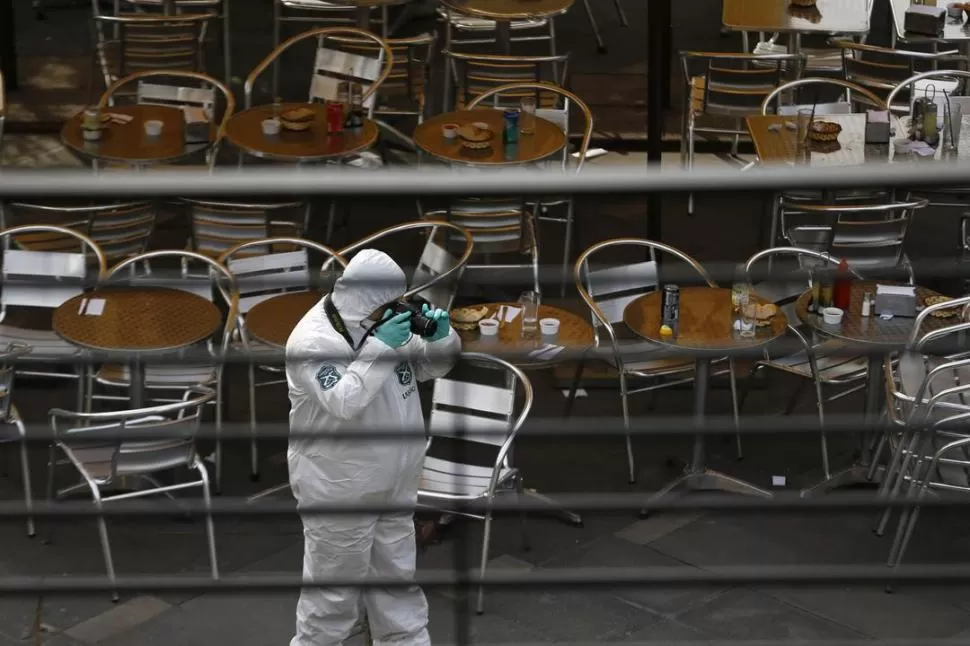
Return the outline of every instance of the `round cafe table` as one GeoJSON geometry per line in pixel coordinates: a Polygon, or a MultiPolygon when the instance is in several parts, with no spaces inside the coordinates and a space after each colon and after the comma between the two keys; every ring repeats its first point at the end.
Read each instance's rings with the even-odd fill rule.
{"type": "Polygon", "coordinates": [[[291,332],[307,312],[323,298],[319,292],[302,291],[285,293],[264,300],[253,306],[245,316],[246,329],[250,336],[262,343],[279,348],[284,348],[291,332]]]}
{"type": "MultiPolygon", "coordinates": [[[[541,352],[538,356],[532,355],[548,344],[562,346],[564,351],[582,351],[594,345],[594,332],[589,320],[562,309],[540,303],[538,318],[557,318],[560,322],[560,329],[556,339],[545,339],[538,330],[530,338],[522,339],[522,316],[520,312],[510,323],[500,323],[499,334],[493,338],[481,336],[477,328],[467,331],[459,331],[462,341],[462,351],[497,354],[519,368],[529,370],[549,368],[563,361],[562,351],[550,357],[543,357],[541,352]],[[513,356],[503,356],[506,352],[513,356]]],[[[484,318],[494,317],[502,306],[520,308],[517,302],[470,305],[468,309],[489,308],[484,318]]]]}
{"type": "Polygon", "coordinates": [[[511,53],[511,22],[516,20],[539,19],[543,18],[551,19],[555,16],[566,13],[573,4],[575,0],[442,0],[442,4],[451,11],[478,18],[496,20],[497,40],[503,53],[507,54],[511,53]]]}
{"type": "Polygon", "coordinates": [[[170,352],[197,344],[211,337],[222,325],[222,315],[214,303],[198,295],[182,290],[158,287],[119,287],[99,289],[79,295],[66,301],[55,310],[52,322],[53,330],[66,341],[83,348],[101,352],[116,354],[129,365],[131,406],[138,409],[144,405],[145,374],[142,359],[144,355],[170,352]],[[101,314],[87,313],[97,299],[105,301],[101,314]]]}
{"type": "Polygon", "coordinates": [[[133,105],[106,108],[101,112],[131,116],[132,120],[124,125],[110,121],[102,124],[102,137],[97,141],[86,141],[82,135],[83,110],[66,121],[61,130],[61,140],[64,146],[81,157],[111,163],[142,165],[174,162],[199,153],[212,145],[211,134],[209,143],[186,143],[184,136],[184,119],[182,111],[176,107],[155,105],[133,105]],[[150,137],[144,133],[144,122],[156,119],[164,124],[159,137],[150,137]]]}
{"type": "Polygon", "coordinates": [[[450,112],[428,118],[414,130],[414,142],[423,152],[436,159],[451,164],[480,165],[486,166],[503,165],[518,165],[539,162],[559,153],[568,142],[562,128],[543,118],[537,116],[535,132],[531,134],[520,133],[518,143],[509,147],[503,143],[504,115],[502,110],[489,108],[450,112]],[[477,122],[487,123],[494,134],[493,144],[485,150],[473,150],[463,147],[458,139],[445,139],[442,127],[447,124],[466,126],[477,122]]]}
{"type": "MultiPolygon", "coordinates": [[[[756,328],[755,337],[741,338],[733,329],[734,316],[730,289],[703,287],[685,287],[680,289],[680,311],[677,332],[674,336],[665,337],[660,334],[662,323],[661,302],[662,292],[658,290],[639,297],[628,304],[624,311],[623,322],[638,336],[667,349],[685,349],[697,353],[695,357],[694,416],[698,426],[703,424],[712,361],[732,350],[764,346],[785,334],[788,322],[784,313],[780,310],[766,326],[756,328]]],[[[660,498],[681,485],[688,490],[716,490],[768,497],[772,493],[737,478],[709,469],[706,464],[704,434],[695,434],[692,459],[682,475],[658,491],[651,499],[660,498]]],[[[753,294],[759,304],[772,302],[753,294]]]]}
{"type": "MultiPolygon", "coordinates": [[[[801,321],[821,335],[855,345],[862,344],[870,347],[874,351],[868,354],[866,377],[866,395],[865,412],[868,420],[877,423],[882,410],[884,387],[883,364],[886,356],[910,340],[916,318],[896,317],[884,321],[874,312],[868,317],[861,316],[861,306],[866,291],[875,295],[877,282],[853,281],[851,290],[850,307],[844,312],[842,322],[837,325],[826,324],[821,316],[807,311],[811,300],[811,291],[804,292],[796,302],[796,313],[801,321]],[[885,352],[878,352],[878,348],[885,348],[885,352]]],[[[806,495],[846,485],[868,482],[871,458],[869,447],[871,443],[863,437],[859,462],[826,479],[802,493],[806,495]]],[[[953,324],[955,319],[927,317],[920,328],[921,335],[953,324]]],[[[933,290],[917,286],[915,290],[917,308],[922,308],[927,297],[941,295],[933,290]]]]}
{"type": "Polygon", "coordinates": [[[326,106],[319,103],[285,103],[280,105],[280,112],[303,108],[312,110],[316,116],[306,131],[288,131],[283,128],[277,136],[266,136],[262,130],[262,121],[274,117],[274,105],[257,106],[234,114],[229,120],[226,131],[226,138],[238,149],[254,157],[290,163],[321,161],[337,159],[367,150],[374,146],[378,138],[378,125],[371,120],[365,119],[362,128],[353,131],[345,130],[338,133],[328,133],[326,106]]]}

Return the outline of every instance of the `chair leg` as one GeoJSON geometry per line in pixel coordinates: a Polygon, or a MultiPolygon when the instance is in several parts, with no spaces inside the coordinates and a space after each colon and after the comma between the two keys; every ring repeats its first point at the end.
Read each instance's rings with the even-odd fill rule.
{"type": "MultiPolygon", "coordinates": [[[[692,115],[688,114],[687,121],[687,167],[689,171],[693,171],[695,150],[694,141],[694,120],[692,115]]],[[[694,193],[688,194],[688,215],[694,215],[694,193]]]]}
{"type": "MultiPolygon", "coordinates": [[[[282,10],[280,0],[272,0],[274,7],[274,23],[273,28],[274,46],[274,50],[280,45],[281,39],[281,14],[282,10]]],[[[273,99],[275,102],[275,97],[279,96],[279,59],[277,58],[272,65],[272,79],[273,99]]],[[[241,165],[242,155],[240,152],[240,163],[241,165]]]]}
{"type": "MultiPolygon", "coordinates": [[[[901,441],[900,446],[888,471],[879,492],[881,497],[888,494],[890,500],[895,499],[898,495],[906,478],[906,474],[913,459],[914,453],[918,450],[920,433],[913,431],[908,443],[901,441]],[[894,476],[890,477],[893,467],[898,461],[899,456],[902,456],[900,465],[894,476]]],[[[874,531],[879,536],[883,535],[892,513],[892,507],[886,507],[874,531]]]]}
{"type": "Polygon", "coordinates": [[[734,359],[729,359],[729,375],[734,423],[736,430],[736,441],[737,459],[742,461],[743,457],[742,441],[740,429],[740,412],[736,380],[734,359]]]}
{"type": "Polygon", "coordinates": [[[583,4],[595,39],[597,43],[597,48],[599,53],[605,53],[607,49],[601,36],[599,30],[597,23],[590,6],[589,0],[583,0],[583,4]]]}
{"type": "Polygon", "coordinates": [[[328,245],[332,243],[332,238],[336,214],[337,204],[335,199],[332,199],[330,205],[328,219],[325,242],[328,245]]]}
{"type": "Polygon", "coordinates": [[[223,469],[223,451],[221,433],[222,429],[223,405],[222,381],[221,370],[216,382],[215,417],[216,436],[215,457],[215,487],[217,494],[221,494],[222,473],[223,469]]]}
{"type": "Polygon", "coordinates": [[[20,429],[21,439],[19,446],[21,469],[25,501],[25,506],[28,513],[26,522],[27,532],[27,536],[33,538],[36,534],[33,513],[33,499],[26,438],[26,433],[21,422],[18,419],[17,424],[20,429]]]}
{"type": "Polygon", "coordinates": [[[231,87],[232,79],[231,38],[229,10],[230,0],[223,0],[222,5],[222,24],[223,28],[222,39],[222,44],[224,59],[224,81],[227,87],[231,87]]]}
{"type": "Polygon", "coordinates": [[[628,27],[629,23],[625,11],[620,2],[620,0],[613,0],[613,1],[620,24],[624,27],[628,27]]]}
{"type": "Polygon", "coordinates": [[[254,482],[259,480],[259,464],[258,455],[257,432],[256,393],[255,379],[256,377],[254,364],[249,364],[249,402],[251,443],[250,447],[251,459],[251,467],[250,480],[254,482]]]}
{"type": "Polygon", "coordinates": [[[625,439],[628,467],[628,482],[635,485],[637,478],[637,474],[631,434],[630,433],[630,426],[628,400],[627,386],[625,374],[621,368],[619,375],[621,390],[621,397],[622,409],[625,433],[625,439]]]}
{"type": "MultiPolygon", "coordinates": [[[[520,508],[520,520],[522,544],[522,549],[525,553],[531,550],[531,542],[528,535],[527,518],[527,513],[524,508],[520,508]]],[[[518,499],[521,503],[524,497],[524,481],[520,474],[516,479],[516,488],[518,499]]]]}
{"type": "Polygon", "coordinates": [[[565,223],[563,259],[561,285],[561,297],[565,299],[566,293],[566,285],[568,278],[571,254],[574,219],[574,199],[570,198],[567,204],[566,223],[565,223]]]}
{"type": "MultiPolygon", "coordinates": [[[[112,587],[112,602],[119,602],[119,597],[116,587],[115,589],[116,578],[105,518],[103,513],[99,513],[97,521],[100,539],[107,575],[112,587]]],[[[103,507],[99,490],[96,485],[89,483],[90,488],[95,506],[98,508],[99,512],[103,511],[103,507]]]]}
{"type": "Polygon", "coordinates": [[[193,468],[198,471],[203,483],[203,495],[206,512],[205,517],[205,521],[211,573],[213,579],[219,579],[219,572],[215,538],[214,525],[211,512],[212,504],[209,476],[205,465],[197,456],[193,464],[193,468]]]}
{"type": "Polygon", "coordinates": [[[570,416],[573,405],[575,401],[585,363],[585,356],[577,362],[577,366],[567,398],[566,406],[564,412],[564,417],[567,418],[570,416]]]}
{"type": "MultiPolygon", "coordinates": [[[[489,548],[492,519],[492,512],[488,511],[484,519],[484,525],[481,552],[480,575],[484,578],[486,571],[489,553],[489,548]]],[[[476,614],[481,615],[484,611],[484,598],[485,590],[484,586],[479,586],[476,609],[476,614]]]]}

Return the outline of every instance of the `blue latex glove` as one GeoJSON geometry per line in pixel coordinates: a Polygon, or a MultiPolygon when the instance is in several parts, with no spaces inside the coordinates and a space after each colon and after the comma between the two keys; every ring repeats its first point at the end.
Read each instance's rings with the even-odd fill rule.
{"type": "Polygon", "coordinates": [[[451,327],[449,314],[445,311],[437,308],[432,309],[426,304],[422,304],[422,313],[428,318],[437,322],[437,328],[435,334],[428,338],[429,342],[434,342],[444,339],[449,335],[451,327]]]}
{"type": "Polygon", "coordinates": [[[411,335],[410,326],[411,312],[407,311],[394,315],[392,309],[387,309],[384,314],[383,323],[377,327],[374,335],[376,338],[392,348],[397,348],[405,344],[409,339],[411,335]]]}

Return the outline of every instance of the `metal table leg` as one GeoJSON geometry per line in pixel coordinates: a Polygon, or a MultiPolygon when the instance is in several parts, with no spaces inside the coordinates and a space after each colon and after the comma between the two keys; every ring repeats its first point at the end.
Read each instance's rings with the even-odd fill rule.
{"type": "MultiPolygon", "coordinates": [[[[871,482],[879,483],[885,468],[880,467],[875,470],[871,480],[869,476],[870,464],[872,457],[872,442],[874,438],[872,431],[864,431],[860,436],[859,459],[844,469],[827,477],[821,482],[803,490],[801,496],[806,497],[840,487],[871,482]]],[[[874,425],[878,422],[881,409],[884,385],[883,380],[883,356],[873,355],[868,358],[867,373],[865,416],[866,424],[874,425]]]]}
{"type": "Polygon", "coordinates": [[[144,407],[145,381],[145,376],[144,365],[140,359],[136,357],[129,362],[129,390],[131,407],[135,409],[144,407]]]}
{"type": "MultiPolygon", "coordinates": [[[[650,502],[681,488],[687,491],[708,490],[720,491],[771,498],[773,493],[740,479],[708,468],[706,464],[705,439],[703,433],[698,432],[695,438],[691,463],[685,470],[684,474],[669,483],[651,497],[650,502]]],[[[694,417],[698,427],[701,428],[705,415],[707,393],[709,385],[711,358],[698,358],[695,365],[694,402],[694,417]]],[[[651,514],[648,507],[640,511],[641,518],[651,514]]]]}
{"type": "Polygon", "coordinates": [[[498,46],[502,53],[506,55],[511,54],[511,22],[507,21],[496,21],[496,37],[498,46]]]}
{"type": "MultiPolygon", "coordinates": [[[[647,154],[648,166],[659,168],[662,158],[664,127],[664,112],[665,88],[669,88],[669,55],[665,51],[671,40],[666,32],[670,30],[670,0],[650,0],[647,4],[648,53],[647,68],[647,154]],[[665,60],[668,64],[665,70],[665,60]]],[[[647,218],[647,239],[662,241],[662,196],[655,192],[647,196],[648,209],[647,218]]]]}

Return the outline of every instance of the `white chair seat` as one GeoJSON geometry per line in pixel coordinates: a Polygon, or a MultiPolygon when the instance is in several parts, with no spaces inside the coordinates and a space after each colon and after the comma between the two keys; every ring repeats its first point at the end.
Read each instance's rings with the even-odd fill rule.
{"type": "MultiPolygon", "coordinates": [[[[493,469],[489,467],[465,464],[437,458],[426,457],[419,489],[419,497],[459,498],[473,500],[484,497],[487,493],[493,469]]],[[[514,469],[502,468],[497,482],[496,488],[508,481],[515,473],[514,469]]]]}
{"type": "Polygon", "coordinates": [[[347,11],[355,7],[347,4],[343,4],[328,2],[324,0],[281,0],[283,6],[296,9],[332,11],[339,11],[337,10],[347,11]]]}
{"type": "MultiPolygon", "coordinates": [[[[216,378],[216,367],[211,365],[174,364],[170,365],[148,365],[145,369],[145,388],[176,388],[209,384],[214,382],[216,378]]],[[[112,364],[103,366],[94,376],[97,381],[104,384],[119,386],[126,386],[130,383],[129,366],[112,364]]]]}
{"type": "MultiPolygon", "coordinates": [[[[475,17],[448,10],[443,8],[439,8],[439,14],[457,29],[469,31],[491,31],[496,29],[496,20],[475,17]]],[[[548,25],[548,19],[544,18],[535,19],[515,20],[510,22],[512,30],[525,29],[534,29],[548,25]]]]}
{"type": "Polygon", "coordinates": [[[378,169],[384,166],[383,160],[381,159],[380,155],[371,151],[365,151],[355,155],[355,156],[346,162],[347,166],[364,169],[378,169]]]}
{"type": "Polygon", "coordinates": [[[31,352],[24,356],[25,361],[39,356],[47,360],[54,356],[70,356],[81,352],[79,348],[63,339],[51,330],[38,330],[5,325],[0,325],[0,346],[15,342],[23,343],[31,346],[31,352]]]}

